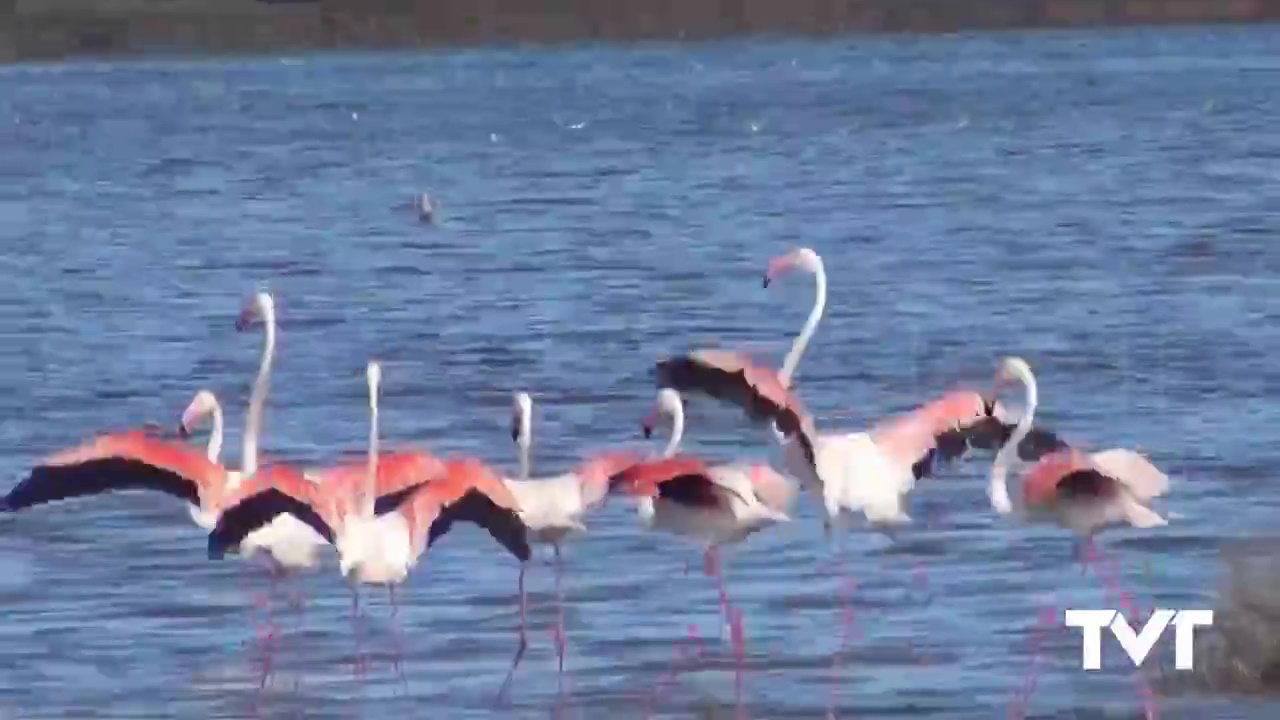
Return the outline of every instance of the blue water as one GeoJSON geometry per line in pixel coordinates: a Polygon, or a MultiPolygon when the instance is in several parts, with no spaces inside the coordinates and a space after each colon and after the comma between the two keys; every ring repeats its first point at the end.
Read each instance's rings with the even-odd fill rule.
{"type": "MultiPolygon", "coordinates": [[[[650,364],[662,354],[712,342],[749,348],[778,361],[812,302],[812,280],[800,274],[762,291],[766,260],[802,243],[824,255],[831,283],[829,312],[800,370],[800,390],[824,429],[856,429],[960,383],[988,383],[999,354],[1022,354],[1039,373],[1042,422],[1085,447],[1139,446],[1174,478],[1167,529],[1110,532],[1102,542],[1146,604],[1201,608],[1214,602],[1220,544],[1270,531],[1280,498],[1272,473],[1280,454],[1268,434],[1280,416],[1279,212],[1272,189],[1280,163],[1280,33],[1275,29],[1196,29],[802,41],[29,66],[0,69],[0,472],[16,481],[38,457],[99,432],[154,421],[170,426],[198,387],[213,388],[228,408],[228,459],[234,461],[261,336],[232,329],[243,300],[261,282],[276,292],[282,330],[264,442],[274,456],[319,464],[364,447],[364,368],[370,356],[384,361],[383,431],[387,442],[422,442],[438,452],[470,452],[514,470],[508,422],[511,390],[535,396],[535,474],[554,473],[591,446],[644,445],[639,424],[654,402],[650,364]],[[426,189],[441,203],[439,227],[419,226],[407,202],[426,189]]],[[[151,717],[642,717],[690,624],[697,623],[709,656],[658,697],[669,717],[732,717],[734,668],[696,547],[640,531],[625,502],[611,502],[567,553],[569,688],[558,694],[550,635],[552,574],[542,561],[530,572],[532,644],[507,708],[490,707],[514,646],[516,565],[481,530],[461,526],[427,556],[400,597],[407,692],[388,661],[394,627],[383,594],[367,592],[374,662],[362,684],[354,676],[350,596],[332,564],[306,581],[302,619],[289,616],[270,685],[259,693],[251,609],[263,582],[240,561],[206,561],[205,540],[172,498],[134,493],[45,506],[0,521],[0,718],[151,717]]],[[[850,536],[857,630],[838,682],[841,717],[1001,718],[1029,663],[1028,633],[1038,605],[1105,607],[1098,580],[1081,575],[1064,532],[995,518],[986,502],[980,458],[920,485],[912,497],[915,525],[896,538],[850,536]]],[[[729,589],[745,612],[751,665],[743,701],[752,718],[825,718],[840,630],[839,583],[810,498],[802,495],[796,523],[757,536],[727,556],[729,589]]],[[[1077,637],[1052,638],[1030,712],[1037,717],[1138,717],[1132,669],[1108,640],[1102,673],[1081,673],[1077,637]]],[[[704,402],[693,407],[687,448],[715,459],[778,456],[764,432],[744,426],[735,411],[704,402]]],[[[1180,693],[1163,701],[1161,718],[1272,718],[1276,704],[1180,693]]]]}

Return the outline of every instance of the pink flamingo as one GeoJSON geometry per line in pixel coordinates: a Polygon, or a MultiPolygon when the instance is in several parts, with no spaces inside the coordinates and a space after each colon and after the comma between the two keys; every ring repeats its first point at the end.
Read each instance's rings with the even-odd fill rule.
{"type": "MultiPolygon", "coordinates": [[[[237,319],[237,329],[246,330],[254,320],[261,320],[265,328],[265,340],[259,370],[253,385],[242,448],[242,470],[229,470],[216,460],[221,448],[220,422],[204,456],[182,443],[167,442],[141,431],[105,434],[43,460],[0,503],[0,510],[13,512],[44,503],[118,490],[145,489],[163,492],[186,501],[193,521],[204,530],[213,529],[227,500],[245,478],[253,475],[257,468],[257,445],[268,388],[276,335],[274,300],[268,292],[257,292],[237,319]]],[[[246,556],[260,550],[268,557],[272,591],[263,601],[268,605],[285,570],[315,567],[318,562],[318,549],[325,543],[309,528],[291,519],[266,527],[246,541],[246,556]]],[[[191,406],[212,413],[212,407],[203,408],[213,396],[197,394],[191,406]]],[[[262,678],[263,685],[270,672],[269,651],[262,678]]],[[[271,633],[259,627],[259,634],[269,640],[271,633]]]]}
{"type": "Polygon", "coordinates": [[[602,505],[607,496],[610,476],[641,460],[638,453],[617,452],[596,454],[585,459],[576,470],[547,478],[530,479],[530,451],[532,440],[532,399],[527,392],[516,392],[513,397],[512,439],[517,445],[519,469],[519,478],[503,478],[507,487],[518,502],[520,519],[528,529],[530,542],[551,545],[553,550],[557,604],[557,620],[556,643],[559,674],[563,675],[565,655],[562,578],[563,572],[561,545],[570,535],[586,531],[585,516],[602,505]]]}
{"type": "MultiPolygon", "coordinates": [[[[867,431],[818,433],[790,387],[794,373],[823,316],[827,298],[827,280],[821,257],[810,248],[797,248],[770,261],[763,283],[766,288],[777,278],[793,269],[812,273],[816,279],[816,300],[781,369],[775,372],[741,353],[719,350],[703,350],[659,361],[657,367],[658,383],[684,391],[695,391],[742,407],[753,420],[773,420],[775,438],[783,445],[785,470],[822,501],[824,531],[829,539],[835,527],[860,514],[871,527],[886,531],[911,521],[904,509],[904,499],[918,480],[935,472],[942,463],[965,457],[971,448],[989,441],[994,419],[1003,418],[1003,408],[976,392],[952,391],[904,415],[881,421],[867,431]]],[[[850,635],[853,615],[849,595],[854,587],[851,579],[845,574],[845,639],[850,635]]]]}
{"type": "Polygon", "coordinates": [[[396,585],[402,584],[424,550],[445,534],[455,520],[467,520],[483,527],[521,563],[520,590],[521,619],[518,651],[499,696],[507,692],[527,644],[525,636],[523,570],[531,555],[525,527],[518,517],[519,504],[506,486],[485,464],[468,458],[444,462],[424,452],[378,453],[377,397],[381,379],[380,365],[371,361],[367,373],[370,395],[371,427],[367,465],[346,464],[317,473],[314,483],[298,472],[282,473],[262,482],[245,484],[235,504],[228,507],[209,537],[209,557],[218,558],[252,532],[280,514],[289,513],[311,526],[337,549],[341,574],[355,586],[361,584],[385,585],[391,593],[396,585]],[[442,483],[444,495],[425,489],[442,483]],[[437,507],[430,519],[423,508],[437,507]]]}
{"type": "Polygon", "coordinates": [[[733,607],[724,586],[719,559],[720,546],[740,542],[759,531],[790,519],[787,511],[794,496],[794,488],[789,481],[766,465],[741,462],[712,466],[694,457],[677,455],[685,424],[682,399],[673,388],[659,390],[656,410],[644,420],[644,432],[648,438],[662,416],[670,417],[672,426],[671,435],[660,459],[632,465],[611,477],[611,488],[639,498],[637,513],[645,527],[689,538],[704,546],[704,570],[715,582],[722,611],[729,626],[732,649],[739,664],[738,683],[741,690],[741,666],[745,652],[745,636],[740,612],[733,607]]]}
{"type": "MultiPolygon", "coordinates": [[[[1004,357],[998,368],[993,393],[1009,382],[1021,382],[1025,390],[1025,409],[1016,426],[1003,425],[1004,441],[994,459],[988,491],[994,510],[1005,515],[1014,511],[1006,483],[1010,466],[1021,460],[1031,463],[1020,475],[1022,513],[1028,520],[1054,522],[1076,534],[1083,569],[1101,558],[1092,537],[1106,528],[1124,524],[1143,529],[1167,525],[1167,521],[1148,506],[1152,500],[1168,492],[1168,477],[1142,455],[1129,449],[1111,449],[1089,454],[1071,447],[1050,431],[1032,428],[1038,401],[1038,386],[1028,363],[1020,357],[1004,357]]],[[[1123,609],[1136,616],[1132,601],[1118,586],[1119,572],[1117,568],[1102,579],[1123,609]]],[[[1144,677],[1138,675],[1148,719],[1156,716],[1155,700],[1144,677]]],[[[1020,702],[1025,705],[1036,677],[1030,672],[1020,702]]],[[[1045,628],[1037,627],[1037,636],[1045,628]]]]}

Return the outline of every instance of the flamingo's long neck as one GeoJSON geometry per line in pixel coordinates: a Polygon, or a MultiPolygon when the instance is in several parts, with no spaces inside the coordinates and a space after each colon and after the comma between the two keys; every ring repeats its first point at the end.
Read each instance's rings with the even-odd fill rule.
{"type": "Polygon", "coordinates": [[[811,311],[801,331],[794,341],[792,346],[778,374],[779,380],[784,387],[788,387],[802,356],[808,345],[820,322],[824,312],[827,299],[827,280],[823,263],[819,257],[814,270],[816,289],[815,301],[811,311]]]}
{"type": "Polygon", "coordinates": [[[223,444],[224,422],[222,410],[220,404],[214,399],[212,406],[212,429],[209,440],[207,452],[208,459],[213,463],[218,463],[223,444]]]}
{"type": "Polygon", "coordinates": [[[992,497],[1008,498],[1008,494],[1006,477],[1008,468],[1017,452],[1017,448],[1029,432],[1033,424],[1038,401],[1038,387],[1034,375],[1028,371],[1018,373],[1025,389],[1025,410],[1009,439],[1001,448],[994,459],[989,491],[992,497]]]}
{"type": "Polygon", "coordinates": [[[672,417],[672,429],[671,436],[668,443],[663,452],[664,457],[672,457],[676,452],[682,439],[684,428],[684,415],[682,406],[678,403],[669,409],[672,417]]]}
{"type": "Polygon", "coordinates": [[[259,370],[252,389],[246,423],[245,433],[242,442],[241,477],[246,478],[256,473],[258,440],[262,421],[263,408],[269,388],[269,380],[276,339],[276,329],[274,309],[268,305],[263,308],[265,331],[265,341],[259,370]]]}
{"type": "Polygon", "coordinates": [[[528,479],[530,475],[530,451],[532,439],[531,422],[531,408],[522,404],[520,408],[519,429],[517,443],[518,452],[519,474],[519,479],[528,479]]]}
{"type": "Polygon", "coordinates": [[[377,400],[378,384],[375,380],[371,379],[370,384],[370,428],[368,458],[368,470],[360,505],[360,510],[364,517],[372,519],[375,515],[375,504],[378,463],[378,445],[379,441],[378,422],[378,404],[377,400]]]}

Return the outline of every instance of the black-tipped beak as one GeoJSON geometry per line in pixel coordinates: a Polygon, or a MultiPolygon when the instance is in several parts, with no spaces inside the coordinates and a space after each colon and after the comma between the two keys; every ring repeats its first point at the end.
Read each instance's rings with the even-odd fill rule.
{"type": "Polygon", "coordinates": [[[643,425],[643,434],[645,439],[650,439],[654,430],[650,424],[647,423],[643,425]]]}
{"type": "Polygon", "coordinates": [[[186,439],[190,437],[191,433],[183,423],[179,423],[177,431],[178,437],[182,439],[186,439]]]}
{"type": "Polygon", "coordinates": [[[771,281],[770,276],[766,274],[763,278],[762,287],[766,289],[770,286],[771,281]]]}
{"type": "Polygon", "coordinates": [[[249,328],[255,316],[252,308],[246,308],[237,318],[235,325],[236,330],[242,332],[249,328]]]}
{"type": "Polygon", "coordinates": [[[513,425],[511,429],[511,437],[514,442],[518,442],[519,436],[519,428],[513,425]]]}

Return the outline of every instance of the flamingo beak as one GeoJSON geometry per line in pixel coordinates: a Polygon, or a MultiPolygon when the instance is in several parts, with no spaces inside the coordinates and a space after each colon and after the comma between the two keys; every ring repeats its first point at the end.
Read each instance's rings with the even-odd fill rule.
{"type": "Polygon", "coordinates": [[[781,257],[772,259],[769,263],[767,271],[763,279],[763,288],[767,289],[774,280],[785,272],[789,268],[791,264],[788,256],[781,257]]]}
{"type": "Polygon", "coordinates": [[[256,318],[256,310],[252,307],[246,307],[237,318],[235,326],[237,331],[242,332],[249,328],[252,323],[256,318]]]}
{"type": "Polygon", "coordinates": [[[650,439],[657,421],[657,413],[656,411],[642,419],[642,426],[643,434],[645,439],[650,439]]]}
{"type": "Polygon", "coordinates": [[[189,438],[191,434],[185,422],[180,422],[177,431],[178,437],[185,440],[189,438]]]}
{"type": "Polygon", "coordinates": [[[513,416],[510,430],[511,436],[513,442],[518,442],[520,435],[520,422],[519,418],[513,416]]]}

